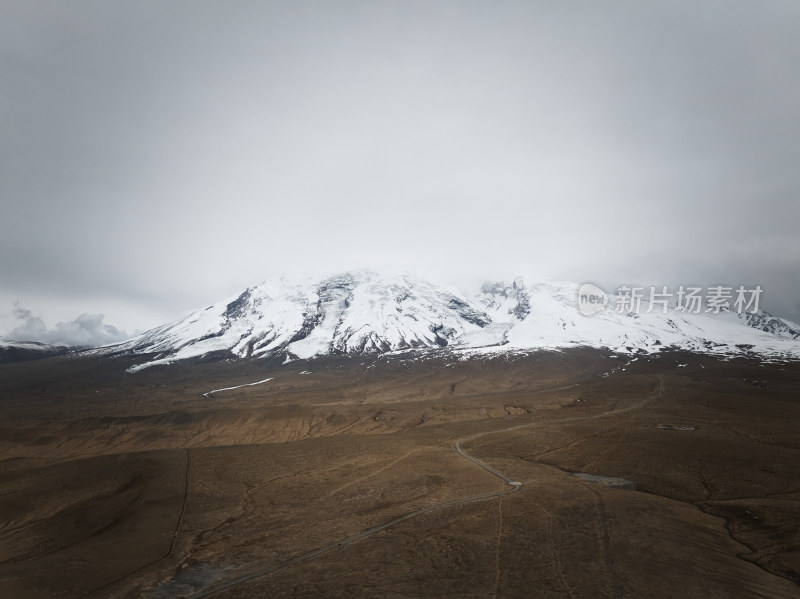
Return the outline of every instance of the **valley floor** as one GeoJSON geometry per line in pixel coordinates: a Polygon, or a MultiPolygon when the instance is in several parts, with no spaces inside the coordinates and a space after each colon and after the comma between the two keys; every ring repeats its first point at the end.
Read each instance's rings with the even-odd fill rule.
{"type": "Polygon", "coordinates": [[[167,366],[125,375],[125,360],[58,358],[0,365],[0,596],[17,599],[358,597],[789,598],[800,596],[800,366],[669,353],[636,359],[581,349],[484,358],[432,352],[427,358],[329,359],[281,365],[258,360],[167,366]]]}

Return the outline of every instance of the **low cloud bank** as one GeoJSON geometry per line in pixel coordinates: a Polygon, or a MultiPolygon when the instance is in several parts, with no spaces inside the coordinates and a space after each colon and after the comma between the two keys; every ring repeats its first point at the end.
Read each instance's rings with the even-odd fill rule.
{"type": "Polygon", "coordinates": [[[110,324],[103,324],[104,314],[82,314],[72,321],[68,322],[58,322],[54,327],[49,329],[41,318],[33,314],[31,310],[25,308],[18,303],[14,304],[13,313],[22,323],[7,334],[3,338],[10,341],[33,341],[55,345],[82,346],[98,346],[118,342],[130,338],[127,333],[110,324]]]}

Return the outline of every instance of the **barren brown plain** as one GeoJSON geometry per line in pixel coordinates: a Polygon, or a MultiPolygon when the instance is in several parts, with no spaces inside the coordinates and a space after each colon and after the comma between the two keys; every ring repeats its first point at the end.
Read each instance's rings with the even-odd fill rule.
{"type": "Polygon", "coordinates": [[[469,359],[435,352],[423,360],[338,358],[283,364],[261,360],[179,364],[126,374],[127,359],[64,357],[0,365],[0,595],[3,599],[371,597],[694,598],[800,598],[800,365],[669,353],[634,360],[593,349],[469,359]],[[636,490],[615,488],[575,476],[576,472],[635,481],[636,490]],[[264,383],[202,395],[212,390],[268,379],[264,383]]]}

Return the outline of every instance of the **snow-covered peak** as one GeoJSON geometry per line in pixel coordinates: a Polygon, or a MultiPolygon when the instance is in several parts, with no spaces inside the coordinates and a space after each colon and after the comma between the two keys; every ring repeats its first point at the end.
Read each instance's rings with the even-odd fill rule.
{"type": "Polygon", "coordinates": [[[231,298],[195,312],[174,323],[156,328],[124,344],[106,348],[101,351],[151,354],[142,366],[207,355],[247,357],[284,356],[289,359],[334,354],[382,353],[430,348],[473,349],[489,352],[523,349],[581,346],[604,347],[623,352],[654,351],[669,347],[705,352],[726,353],[756,352],[787,357],[800,357],[800,326],[762,313],[750,315],[682,313],[671,308],[668,312],[627,313],[609,309],[588,318],[577,310],[578,284],[567,282],[541,281],[530,283],[518,278],[510,283],[486,283],[473,298],[408,274],[385,275],[364,269],[321,278],[281,278],[264,281],[231,298]]]}
{"type": "Polygon", "coordinates": [[[474,341],[491,321],[488,315],[457,293],[407,274],[384,276],[372,271],[358,270],[320,279],[272,279],[247,289],[242,294],[193,313],[178,322],[154,329],[111,350],[163,354],[155,359],[159,362],[176,360],[218,352],[230,352],[239,357],[255,357],[283,353],[289,357],[305,358],[332,353],[341,354],[379,353],[417,348],[440,347],[463,344],[462,338],[474,341]]]}
{"type": "Polygon", "coordinates": [[[746,323],[750,327],[778,336],[796,340],[800,340],[800,325],[788,320],[776,317],[764,311],[759,311],[758,313],[750,314],[744,314],[740,316],[746,323]]]}
{"type": "Polygon", "coordinates": [[[525,286],[524,281],[521,277],[517,277],[512,284],[508,285],[502,282],[484,283],[475,301],[499,321],[508,321],[512,319],[523,321],[530,313],[530,292],[525,286]]]}
{"type": "Polygon", "coordinates": [[[637,312],[616,311],[618,297],[611,294],[608,308],[592,316],[584,316],[578,311],[577,302],[580,285],[570,282],[543,281],[531,285],[521,284],[484,286],[476,299],[495,320],[512,316],[524,309],[528,314],[510,327],[506,335],[507,348],[540,348],[582,346],[606,347],[619,352],[656,351],[670,347],[693,351],[726,354],[753,352],[769,355],[800,357],[800,326],[764,313],[743,314],[727,311],[716,313],[685,313],[675,309],[674,301],[668,305],[668,311],[643,309],[637,312]]]}

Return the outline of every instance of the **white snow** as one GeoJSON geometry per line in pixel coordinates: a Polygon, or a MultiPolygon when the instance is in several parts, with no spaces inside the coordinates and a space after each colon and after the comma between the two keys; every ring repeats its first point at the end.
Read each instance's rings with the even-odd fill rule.
{"type": "Polygon", "coordinates": [[[134,372],[146,367],[204,355],[214,352],[228,352],[238,357],[284,354],[287,361],[334,353],[346,354],[383,353],[445,347],[476,353],[496,353],[581,346],[604,347],[620,353],[657,352],[671,346],[687,350],[724,355],[754,353],[774,359],[800,359],[800,340],[791,337],[800,325],[766,315],[750,327],[745,318],[733,313],[707,314],[686,314],[675,311],[620,315],[611,309],[589,317],[581,315],[576,307],[577,283],[544,281],[526,285],[521,278],[508,285],[501,283],[486,286],[471,300],[458,292],[408,275],[382,276],[370,271],[354,271],[323,279],[297,278],[273,279],[247,289],[243,294],[199,310],[176,322],[151,330],[128,342],[96,350],[104,353],[121,352],[149,355],[147,361],[128,370],[134,372]],[[757,324],[773,332],[753,328],[757,324]]]}
{"type": "Polygon", "coordinates": [[[265,383],[273,379],[275,377],[271,377],[255,382],[234,386],[219,389],[215,389],[202,394],[207,398],[211,395],[218,392],[231,390],[241,388],[248,386],[253,386],[265,383]]]}

